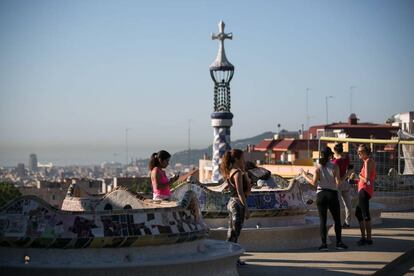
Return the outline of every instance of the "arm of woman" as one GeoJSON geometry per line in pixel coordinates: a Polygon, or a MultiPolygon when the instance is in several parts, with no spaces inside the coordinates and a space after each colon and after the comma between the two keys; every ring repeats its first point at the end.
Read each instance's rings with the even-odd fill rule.
{"type": "Polygon", "coordinates": [[[313,176],[313,178],[310,178],[303,170],[302,174],[303,176],[307,181],[308,182],[313,186],[314,186],[318,185],[316,184],[319,179],[320,175],[320,169],[318,168],[316,168],[315,173],[313,176]]]}
{"type": "Polygon", "coordinates": [[[242,204],[246,207],[247,207],[247,202],[246,197],[243,190],[243,174],[240,172],[236,172],[234,176],[235,184],[238,196],[242,204]]]}
{"type": "Polygon", "coordinates": [[[179,176],[177,173],[176,175],[172,176],[169,180],[169,185],[172,185],[173,184],[178,180],[179,176]]]}
{"type": "Polygon", "coordinates": [[[234,176],[235,184],[238,196],[242,204],[245,208],[245,217],[247,220],[250,216],[250,213],[248,209],[246,195],[244,194],[243,185],[243,173],[239,171],[234,176]]]}
{"type": "Polygon", "coordinates": [[[367,183],[368,179],[369,179],[370,167],[370,162],[369,164],[370,159],[366,159],[368,160],[364,160],[364,169],[365,177],[360,174],[359,179],[366,183],[367,183]]]}

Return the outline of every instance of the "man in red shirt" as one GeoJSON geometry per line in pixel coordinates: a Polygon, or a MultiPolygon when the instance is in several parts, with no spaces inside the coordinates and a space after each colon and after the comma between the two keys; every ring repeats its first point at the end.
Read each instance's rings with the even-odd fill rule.
{"type": "Polygon", "coordinates": [[[334,158],[332,162],[339,167],[340,177],[341,181],[338,187],[339,193],[341,197],[344,206],[345,212],[345,218],[344,222],[342,226],[344,228],[349,228],[350,226],[351,213],[352,209],[351,190],[351,185],[347,182],[347,178],[350,174],[349,165],[350,162],[348,156],[345,156],[343,152],[343,147],[342,143],[339,143],[334,146],[334,158]]]}

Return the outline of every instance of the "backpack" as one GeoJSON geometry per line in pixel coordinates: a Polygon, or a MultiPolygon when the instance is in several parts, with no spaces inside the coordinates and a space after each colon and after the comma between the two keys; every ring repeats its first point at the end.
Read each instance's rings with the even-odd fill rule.
{"type": "Polygon", "coordinates": [[[257,182],[259,179],[264,180],[266,180],[270,178],[271,177],[271,173],[270,171],[266,169],[261,167],[257,167],[249,170],[247,172],[253,183],[257,183],[257,182]]]}

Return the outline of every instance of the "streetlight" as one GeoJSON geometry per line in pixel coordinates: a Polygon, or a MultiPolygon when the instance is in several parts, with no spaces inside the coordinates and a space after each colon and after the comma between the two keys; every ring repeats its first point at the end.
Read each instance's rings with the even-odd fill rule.
{"type": "Polygon", "coordinates": [[[328,118],[328,99],[330,99],[334,97],[332,96],[327,96],[325,97],[326,105],[326,123],[327,125],[329,121],[328,118]]]}
{"type": "Polygon", "coordinates": [[[309,126],[310,128],[309,123],[310,119],[309,115],[308,98],[309,91],[311,90],[310,88],[306,88],[306,120],[308,137],[307,145],[307,157],[310,158],[310,143],[309,126]]]}
{"type": "Polygon", "coordinates": [[[309,116],[309,101],[308,103],[309,91],[311,90],[310,88],[306,88],[306,120],[307,126],[306,126],[309,130],[309,121],[310,117],[309,116]]]}
{"type": "Polygon", "coordinates": [[[188,164],[189,169],[190,169],[191,157],[191,119],[189,119],[188,122],[188,154],[187,158],[188,164]]]}
{"type": "Polygon", "coordinates": [[[128,168],[128,159],[129,161],[128,152],[128,131],[131,129],[129,128],[125,128],[125,138],[126,154],[126,165],[128,168]]]}
{"type": "Polygon", "coordinates": [[[350,86],[350,114],[352,114],[352,106],[353,94],[353,90],[357,87],[355,86],[350,86]]]}

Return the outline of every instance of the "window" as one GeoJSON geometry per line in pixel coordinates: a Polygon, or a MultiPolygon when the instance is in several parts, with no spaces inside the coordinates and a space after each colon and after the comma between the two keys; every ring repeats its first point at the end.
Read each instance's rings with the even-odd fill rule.
{"type": "Polygon", "coordinates": [[[131,205],[127,204],[128,205],[125,205],[123,209],[132,209],[131,205]]]}
{"type": "Polygon", "coordinates": [[[111,204],[107,203],[104,208],[104,210],[112,210],[113,208],[111,204]]]}

